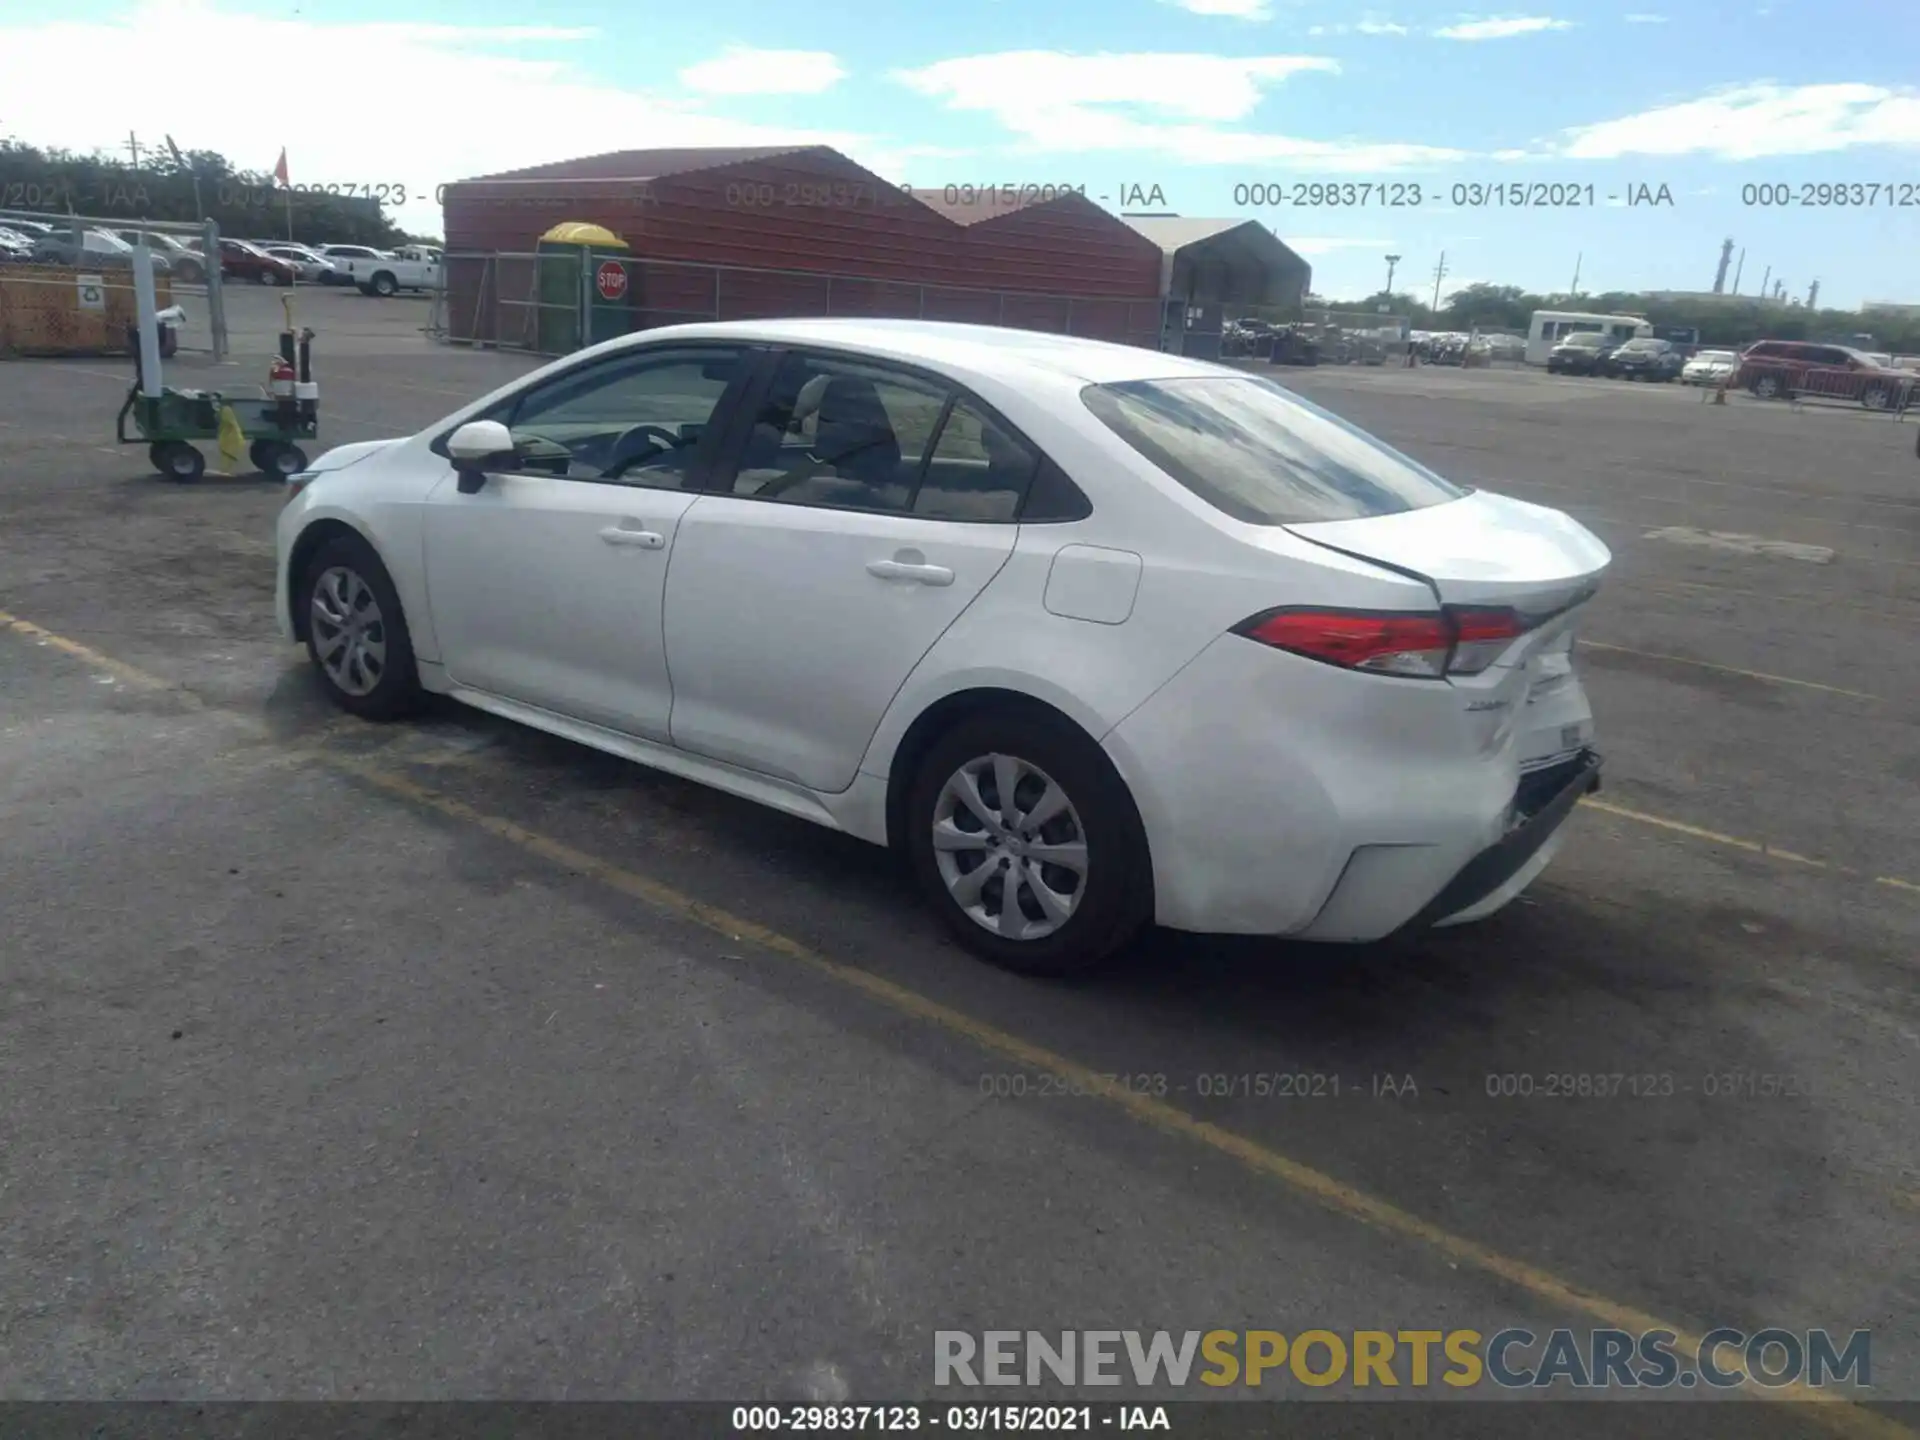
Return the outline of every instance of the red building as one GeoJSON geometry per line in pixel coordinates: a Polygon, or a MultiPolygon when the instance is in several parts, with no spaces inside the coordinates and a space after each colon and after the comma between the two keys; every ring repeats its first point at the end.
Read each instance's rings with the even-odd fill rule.
{"type": "Polygon", "coordinates": [[[796,315],[904,316],[1012,325],[1154,345],[1161,335],[1162,248],[1078,193],[902,190],[827,147],[629,151],[594,156],[454,183],[443,194],[448,265],[447,328],[453,339],[519,344],[536,295],[532,255],[541,236],[559,222],[582,221],[606,227],[627,242],[636,325],[796,315]]]}

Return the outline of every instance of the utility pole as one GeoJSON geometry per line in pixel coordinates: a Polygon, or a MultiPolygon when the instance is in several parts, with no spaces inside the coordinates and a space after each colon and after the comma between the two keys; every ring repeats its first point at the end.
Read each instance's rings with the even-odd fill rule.
{"type": "Polygon", "coordinates": [[[177,167],[188,171],[191,181],[194,197],[195,221],[203,221],[207,218],[202,202],[199,177],[196,169],[190,167],[169,133],[163,137],[172,159],[177,167]]]}
{"type": "Polygon", "coordinates": [[[1745,253],[1742,247],[1736,267],[1731,291],[1735,295],[1739,294],[1741,274],[1743,273],[1745,253]]]}
{"type": "Polygon", "coordinates": [[[1386,260],[1388,268],[1385,292],[1391,302],[1392,288],[1395,270],[1402,257],[1398,255],[1386,255],[1386,260]]]}
{"type": "Polygon", "coordinates": [[[1578,252],[1576,258],[1576,265],[1569,293],[1570,298],[1577,299],[1579,293],[1578,288],[1580,273],[1583,261],[1583,252],[1578,252]]]}
{"type": "Polygon", "coordinates": [[[1763,302],[1772,296],[1769,287],[1771,275],[1771,269],[1770,265],[1765,268],[1762,282],[1759,291],[1759,296],[1763,302]]]}
{"type": "Polygon", "coordinates": [[[136,133],[130,130],[127,144],[131,157],[133,171],[138,172],[140,164],[140,148],[136,133]]]}
{"type": "Polygon", "coordinates": [[[1435,269],[1431,309],[1437,312],[1439,307],[1441,282],[1447,273],[1446,256],[1443,250],[1435,269]]]}
{"type": "Polygon", "coordinates": [[[1817,279],[1811,282],[1806,302],[1806,308],[1810,311],[1815,309],[1820,286],[1820,281],[1817,279]]]}
{"type": "Polygon", "coordinates": [[[1723,242],[1717,270],[1712,289],[1714,294],[1722,294],[1725,290],[1725,284],[1735,242],[1731,237],[1723,242]]]}

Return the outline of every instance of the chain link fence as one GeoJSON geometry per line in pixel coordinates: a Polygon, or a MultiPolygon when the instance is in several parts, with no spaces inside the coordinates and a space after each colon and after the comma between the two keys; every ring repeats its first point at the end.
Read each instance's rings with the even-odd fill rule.
{"type": "Polygon", "coordinates": [[[626,333],[680,323],[799,317],[915,318],[1024,328],[1159,348],[1162,311],[1158,299],[1120,300],[920,284],[823,273],[709,265],[592,253],[494,253],[448,253],[444,263],[445,284],[434,294],[428,333],[445,342],[557,355],[626,333]],[[599,290],[600,273],[612,261],[625,275],[612,296],[599,290]]]}
{"type": "Polygon", "coordinates": [[[155,258],[156,303],[161,310],[177,305],[184,313],[172,330],[168,349],[225,359],[229,350],[221,267],[205,257],[219,254],[219,233],[216,225],[108,218],[0,209],[0,298],[0,355],[131,354],[126,328],[136,324],[131,243],[141,236],[155,258]]]}

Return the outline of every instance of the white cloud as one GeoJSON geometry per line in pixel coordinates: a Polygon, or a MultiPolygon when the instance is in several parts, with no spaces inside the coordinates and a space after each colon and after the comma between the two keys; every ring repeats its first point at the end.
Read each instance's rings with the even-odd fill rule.
{"type": "Polygon", "coordinates": [[[1316,37],[1354,33],[1373,36],[1405,36],[1412,33],[1410,27],[1397,22],[1368,18],[1353,24],[1318,24],[1310,27],[1307,33],[1311,36],[1316,37]]]}
{"type": "Polygon", "coordinates": [[[1337,61],[1305,56],[1232,57],[1201,54],[1154,53],[1074,55],[1044,51],[1023,51],[947,59],[919,69],[896,72],[896,78],[925,95],[946,101],[954,109],[1004,114],[1031,108],[1047,109],[1124,104],[1193,120],[1226,121],[1241,119],[1260,104],[1263,83],[1274,83],[1304,72],[1338,72],[1337,61]]]}
{"type": "Polygon", "coordinates": [[[1674,155],[1704,153],[1730,160],[1825,153],[1861,146],[1920,146],[1920,92],[1853,83],[1788,87],[1766,84],[1744,86],[1569,131],[1562,153],[1569,158],[1606,160],[1632,155],[1674,155]]]}
{"type": "Polygon", "coordinates": [[[829,144],[890,179],[903,179],[924,150],[876,135],[736,120],[696,97],[620,87],[583,70],[591,29],[337,22],[263,16],[201,0],[152,0],[109,20],[26,18],[20,6],[5,7],[0,22],[0,121],[21,142],[123,153],[129,130],[157,145],[163,126],[182,147],[218,150],[243,169],[269,170],[284,144],[294,182],[405,186],[411,199],[395,216],[408,229],[437,233],[442,220],[432,189],[453,180],[618,148],[829,144]],[[153,105],[156,56],[177,55],[189,47],[195,76],[257,76],[267,56],[276,92],[294,98],[265,112],[236,102],[232,84],[196,83],[167,86],[163,106],[153,105]],[[378,103],[334,103],[346,76],[354,96],[378,98],[378,103]],[[74,104],[76,76],[84,76],[86,103],[74,104]]]}
{"type": "Polygon", "coordinates": [[[1271,19],[1272,12],[1267,0],[1167,0],[1196,15],[1235,18],[1250,21],[1263,21],[1271,19]]]}
{"type": "Polygon", "coordinates": [[[959,112],[990,114],[1017,137],[1017,152],[1051,154],[1130,151],[1191,164],[1219,165],[1280,162],[1314,170],[1342,167],[1376,170],[1465,159],[1460,151],[1394,141],[1317,140],[1225,127],[1246,118],[1262,103],[1264,87],[1303,73],[1338,73],[1334,60],[1304,56],[1233,57],[1199,54],[1068,54],[1032,50],[956,58],[895,74],[895,79],[959,112]]]}
{"type": "Polygon", "coordinates": [[[698,63],[681,71],[679,79],[686,88],[710,95],[777,95],[818,94],[831,88],[847,74],[832,53],[817,51],[758,49],[735,46],[715,58],[698,63]]]}
{"type": "Polygon", "coordinates": [[[1572,22],[1541,16],[1516,16],[1487,18],[1465,21],[1434,31],[1439,38],[1461,41],[1477,41],[1510,38],[1522,35],[1571,28],[1572,22]]]}

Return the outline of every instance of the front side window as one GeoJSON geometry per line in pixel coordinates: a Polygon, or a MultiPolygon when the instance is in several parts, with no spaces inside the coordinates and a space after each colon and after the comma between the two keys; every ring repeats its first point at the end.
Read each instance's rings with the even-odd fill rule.
{"type": "Polygon", "coordinates": [[[735,495],[829,508],[906,512],[909,508],[948,399],[947,388],[916,375],[857,360],[796,353],[785,357],[759,410],[731,487],[735,495]]]}
{"type": "Polygon", "coordinates": [[[1231,518],[1259,526],[1366,518],[1424,508],[1462,497],[1466,492],[1336,416],[1265,379],[1205,377],[1090,386],[1081,394],[1085,404],[1110,430],[1179,483],[1231,518]]]}
{"type": "Polygon", "coordinates": [[[693,459],[721,400],[746,358],[741,348],[719,348],[631,354],[555,378],[503,404],[485,418],[501,419],[511,432],[522,471],[586,480],[673,489],[696,488],[693,459]]]}

